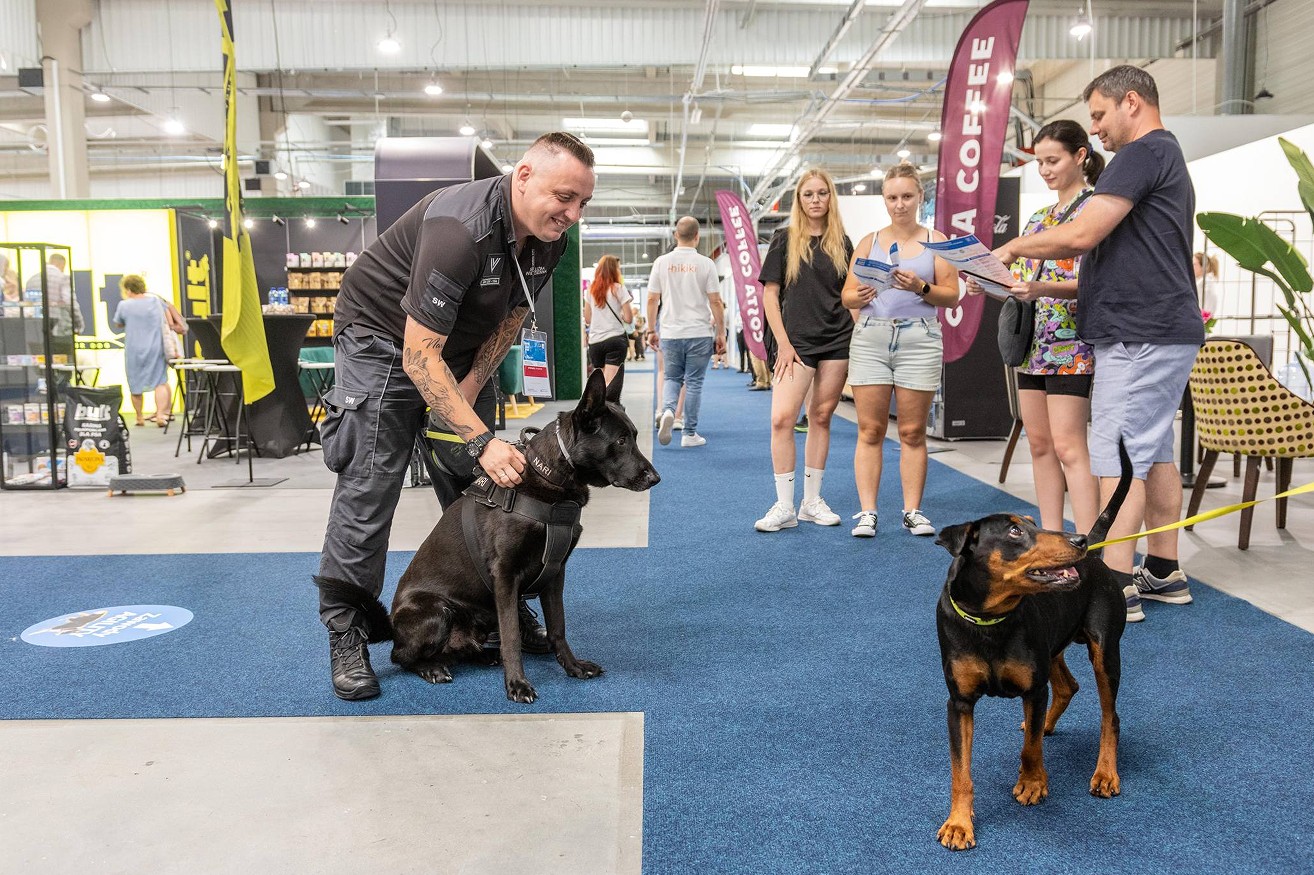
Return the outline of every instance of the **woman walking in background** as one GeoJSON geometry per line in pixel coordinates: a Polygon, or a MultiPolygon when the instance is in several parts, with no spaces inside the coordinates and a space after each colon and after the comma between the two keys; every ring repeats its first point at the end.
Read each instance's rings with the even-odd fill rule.
{"type": "Polygon", "coordinates": [[[894,265],[890,288],[879,290],[862,284],[851,271],[844,288],[843,305],[861,309],[852,339],[849,381],[853,391],[860,433],[855,454],[855,478],[861,504],[852,536],[873,538],[877,525],[877,498],[883,463],[883,445],[889,422],[891,393],[897,408],[903,505],[902,524],[913,535],[933,535],[935,530],[920,508],[928,467],[926,430],[929,408],[940,382],[943,359],[942,333],[935,307],[956,305],[959,295],[955,269],[923,246],[926,241],[943,241],[945,236],[918,224],[923,195],[918,171],[905,161],[887,171],[881,193],[892,223],[861,240],[856,255],[894,265]]]}
{"type": "Polygon", "coordinates": [[[145,281],[141,276],[130,274],[121,279],[122,299],[115,311],[112,322],[114,329],[124,332],[124,349],[126,372],[132,404],[136,414],[136,426],[147,424],[143,411],[144,392],[153,390],[155,398],[155,413],[152,419],[160,428],[167,425],[172,404],[168,382],[164,332],[170,329],[166,303],[160,297],[148,294],[145,281]]]}
{"type": "Polygon", "coordinates": [[[624,379],[624,367],[629,341],[626,336],[626,330],[633,320],[632,297],[626,289],[621,278],[618,259],[611,255],[604,255],[598,261],[588,290],[589,306],[585,308],[585,323],[588,336],[589,371],[602,368],[607,385],[607,400],[619,403],[624,379]]]}
{"type": "MultiPolygon", "coordinates": [[[[1064,528],[1064,489],[1070,494],[1076,531],[1090,532],[1099,508],[1098,483],[1091,473],[1087,436],[1094,362],[1093,348],[1076,336],[1078,259],[1042,260],[1020,258],[1011,266],[1015,276],[1027,279],[1010,289],[1015,298],[1035,302],[1033,341],[1026,359],[1017,370],[1018,406],[1032,457],[1032,469],[1042,527],[1059,532],[1064,528]]],[[[1033,234],[1077,217],[1104,167],[1104,157],[1091,149],[1085,129],[1074,121],[1060,120],[1043,126],[1033,140],[1038,171],[1048,187],[1059,195],[1056,203],[1034,213],[1023,230],[1023,235],[1033,234]]],[[[980,285],[969,281],[968,292],[981,293],[980,285]]]]}
{"type": "Polygon", "coordinates": [[[828,455],[831,419],[846,380],[853,315],[841,303],[841,290],[854,247],[845,233],[836,203],[833,183],[827,172],[816,168],[805,171],[795,187],[789,227],[774,236],[761,271],[765,315],[777,345],[771,413],[771,445],[776,501],[754,528],[767,533],[796,526],[800,519],[829,527],[841,522],[820,495],[828,455]],[[807,413],[810,426],[805,444],[805,473],[802,504],[795,513],[794,488],[796,460],[795,423],[811,388],[811,399],[807,413]]]}

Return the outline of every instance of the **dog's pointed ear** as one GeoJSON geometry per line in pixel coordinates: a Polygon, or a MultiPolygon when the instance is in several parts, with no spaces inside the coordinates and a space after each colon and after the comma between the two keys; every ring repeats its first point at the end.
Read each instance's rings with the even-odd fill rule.
{"type": "Polygon", "coordinates": [[[606,384],[603,370],[600,368],[593,371],[588,378],[582,397],[576,409],[577,414],[581,421],[596,419],[606,409],[606,384]]]}
{"type": "Polygon", "coordinates": [[[963,553],[968,543],[975,536],[975,523],[962,523],[941,529],[935,541],[953,555],[958,556],[963,553]]]}

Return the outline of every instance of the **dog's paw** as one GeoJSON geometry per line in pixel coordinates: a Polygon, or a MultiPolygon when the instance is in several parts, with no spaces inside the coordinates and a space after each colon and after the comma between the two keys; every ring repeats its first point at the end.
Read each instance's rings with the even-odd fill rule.
{"type": "Polygon", "coordinates": [[[515,702],[525,704],[533,703],[537,698],[535,688],[526,679],[507,679],[505,684],[508,699],[515,702]]]}
{"type": "Polygon", "coordinates": [[[595,663],[584,660],[578,660],[571,664],[563,664],[563,667],[568,676],[579,679],[589,679],[597,677],[604,673],[604,669],[595,663]]]}
{"type": "Polygon", "coordinates": [[[1021,777],[1012,791],[1014,797],[1021,805],[1028,806],[1037,804],[1048,796],[1047,776],[1043,772],[1038,776],[1021,777]]]}
{"type": "Polygon", "coordinates": [[[970,820],[964,822],[951,816],[940,828],[937,834],[938,839],[943,846],[951,850],[957,851],[970,849],[976,846],[973,826],[970,820]]]}
{"type": "Polygon", "coordinates": [[[1120,794],[1120,779],[1116,771],[1104,772],[1097,770],[1090,783],[1090,791],[1091,795],[1103,798],[1110,798],[1120,794]]]}
{"type": "Polygon", "coordinates": [[[451,672],[445,665],[437,665],[427,667],[416,671],[417,675],[430,684],[450,683],[453,679],[451,672]]]}

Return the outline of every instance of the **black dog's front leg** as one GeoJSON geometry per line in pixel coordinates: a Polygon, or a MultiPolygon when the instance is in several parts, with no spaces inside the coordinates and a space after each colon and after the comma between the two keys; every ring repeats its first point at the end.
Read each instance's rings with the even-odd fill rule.
{"type": "Polygon", "coordinates": [[[504,672],[504,680],[507,697],[512,701],[525,704],[533,703],[536,699],[536,692],[525,676],[522,660],[520,625],[518,611],[518,596],[513,575],[499,574],[494,579],[494,591],[500,639],[500,651],[504,672]]]}
{"type": "Polygon", "coordinates": [[[548,638],[559,663],[570,677],[580,679],[588,679],[596,677],[604,673],[604,669],[595,663],[577,659],[570,648],[565,636],[564,602],[563,598],[564,586],[564,572],[544,589],[540,596],[548,638]]]}

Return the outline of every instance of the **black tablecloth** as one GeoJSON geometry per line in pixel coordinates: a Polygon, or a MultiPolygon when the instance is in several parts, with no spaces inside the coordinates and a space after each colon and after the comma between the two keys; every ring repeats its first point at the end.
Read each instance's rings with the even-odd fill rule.
{"type": "MultiPolygon", "coordinates": [[[[282,458],[292,454],[305,443],[313,428],[299,379],[298,358],[305,336],[316,316],[309,314],[278,315],[264,314],[263,322],[275,384],[273,392],[247,406],[246,427],[260,457],[282,458]]],[[[213,315],[205,319],[191,318],[187,320],[193,336],[200,345],[205,358],[228,359],[220,341],[221,315],[213,315]]],[[[224,411],[231,429],[236,427],[236,408],[232,404],[224,411]]]]}

